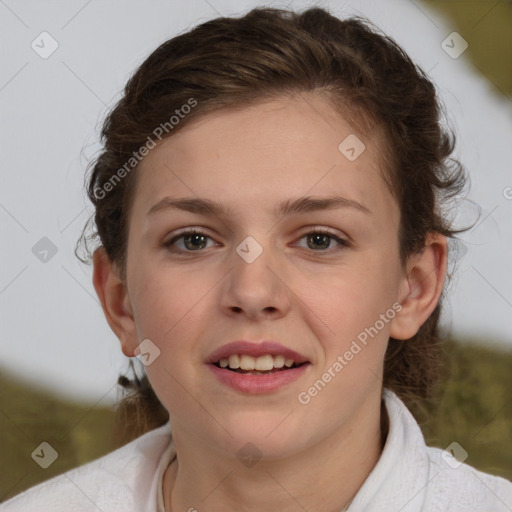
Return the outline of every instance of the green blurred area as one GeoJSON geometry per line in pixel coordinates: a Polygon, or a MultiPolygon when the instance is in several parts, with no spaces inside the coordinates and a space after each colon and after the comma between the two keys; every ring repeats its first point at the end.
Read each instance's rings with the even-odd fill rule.
{"type": "Polygon", "coordinates": [[[423,0],[418,5],[424,4],[432,8],[447,19],[452,30],[458,32],[468,43],[468,48],[464,54],[468,56],[474,65],[489,81],[495,87],[496,91],[512,99],[512,0],[423,0]]]}
{"type": "MultiPolygon", "coordinates": [[[[4,374],[1,378],[0,405],[0,426],[2,434],[0,442],[1,471],[0,488],[0,501],[4,501],[25,489],[109,452],[122,444],[114,439],[115,414],[113,409],[68,403],[16,381],[4,374]],[[30,455],[43,440],[47,442],[58,452],[58,459],[47,469],[40,468],[30,455]]],[[[428,444],[444,449],[455,440],[470,454],[465,462],[483,471],[512,479],[512,351],[504,352],[492,348],[471,344],[447,341],[445,345],[447,370],[451,376],[439,387],[439,396],[436,403],[412,412],[417,416],[428,444]]]]}
{"type": "Polygon", "coordinates": [[[507,350],[479,342],[458,342],[449,340],[444,342],[444,366],[446,370],[446,377],[441,381],[436,398],[429,406],[423,409],[428,413],[418,414],[417,409],[412,411],[420,424],[427,444],[444,449],[454,441],[460,444],[468,454],[468,458],[464,462],[482,471],[500,476],[512,480],[512,347],[507,350]]]}
{"type": "Polygon", "coordinates": [[[2,373],[0,380],[0,501],[4,501],[25,489],[100,456],[112,450],[116,445],[113,435],[115,410],[66,402],[2,373]],[[58,453],[58,458],[48,469],[42,469],[31,457],[32,452],[44,441],[49,443],[58,453]]]}

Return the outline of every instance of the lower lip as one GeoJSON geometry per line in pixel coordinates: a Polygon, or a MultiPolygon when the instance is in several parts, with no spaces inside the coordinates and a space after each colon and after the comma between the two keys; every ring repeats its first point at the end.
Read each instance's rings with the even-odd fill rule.
{"type": "Polygon", "coordinates": [[[277,371],[272,373],[259,375],[251,374],[243,374],[217,367],[212,364],[208,364],[209,368],[220,381],[236,390],[247,393],[254,394],[260,394],[273,392],[294,381],[304,374],[311,363],[305,363],[298,367],[292,369],[277,371]]]}

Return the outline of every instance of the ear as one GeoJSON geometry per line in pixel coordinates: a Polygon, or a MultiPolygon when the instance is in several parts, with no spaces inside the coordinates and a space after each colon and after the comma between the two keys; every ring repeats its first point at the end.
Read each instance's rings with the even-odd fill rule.
{"type": "Polygon", "coordinates": [[[93,281],[94,287],[101,303],[104,314],[109,325],[121,342],[122,351],[128,357],[133,357],[135,348],[138,346],[138,338],[131,304],[125,284],[118,276],[112,265],[104,247],[102,246],[93,253],[93,281]]]}
{"type": "Polygon", "coordinates": [[[428,318],[437,305],[441,295],[447,270],[448,246],[446,237],[437,233],[428,233],[426,239],[426,244],[421,253],[412,255],[407,262],[405,275],[401,284],[400,295],[402,308],[391,322],[390,337],[397,339],[405,340],[412,337],[417,333],[421,326],[428,318]]]}

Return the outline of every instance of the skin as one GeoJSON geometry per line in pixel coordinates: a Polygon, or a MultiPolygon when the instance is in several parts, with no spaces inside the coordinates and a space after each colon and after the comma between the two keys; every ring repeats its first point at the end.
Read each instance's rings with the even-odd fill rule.
{"type": "Polygon", "coordinates": [[[158,397],[168,410],[178,458],[168,466],[164,478],[165,510],[238,511],[339,511],[353,498],[377,462],[382,451],[380,422],[383,361],[389,337],[406,340],[415,334],[438,303],[446,273],[447,241],[442,235],[429,235],[424,252],[411,257],[403,268],[400,264],[398,238],[400,211],[382,177],[379,137],[360,135],[320,97],[310,94],[276,99],[238,110],[225,110],[203,116],[159,144],[140,163],[137,188],[130,213],[126,281],[120,279],[102,247],[95,252],[93,281],[109,324],[118,337],[125,355],[131,357],[142,340],[149,339],[160,349],[160,356],[145,369],[158,397]],[[216,379],[203,363],[210,353],[224,344],[241,339],[252,341],[274,340],[306,356],[312,364],[301,378],[270,394],[248,395],[227,387],[216,379]],[[374,323],[397,301],[403,308],[306,406],[298,402],[297,395],[314,384],[350,346],[359,333],[374,323]],[[278,216],[272,212],[283,200],[307,196],[325,197],[334,195],[346,197],[370,209],[370,214],[351,207],[278,216]],[[209,216],[169,208],[147,216],[148,210],[164,196],[205,198],[226,203],[232,210],[232,216],[209,216]],[[206,242],[177,240],[177,247],[189,252],[181,257],[162,245],[180,229],[191,226],[199,228],[209,237],[206,242]],[[357,134],[367,149],[352,163],[337,148],[349,134],[357,134]],[[235,250],[247,236],[252,236],[264,250],[254,262],[248,264],[235,250]],[[252,468],[244,465],[236,454],[248,441],[254,444],[263,456],[252,468]],[[328,238],[315,243],[306,236],[314,225],[350,242],[346,247],[328,238]]]}

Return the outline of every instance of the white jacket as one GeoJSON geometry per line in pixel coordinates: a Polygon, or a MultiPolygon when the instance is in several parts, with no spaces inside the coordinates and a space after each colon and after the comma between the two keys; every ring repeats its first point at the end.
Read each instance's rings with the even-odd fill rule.
{"type": "MultiPolygon", "coordinates": [[[[420,427],[403,402],[390,389],[383,389],[383,395],[389,418],[389,433],[381,456],[348,508],[348,512],[512,512],[512,481],[481,472],[466,464],[460,464],[448,451],[426,446],[420,427]]],[[[176,454],[170,435],[170,422],[142,436],[123,447],[103,457],[33,487],[0,505],[0,512],[163,512],[162,479],[166,467],[176,454]]]]}

